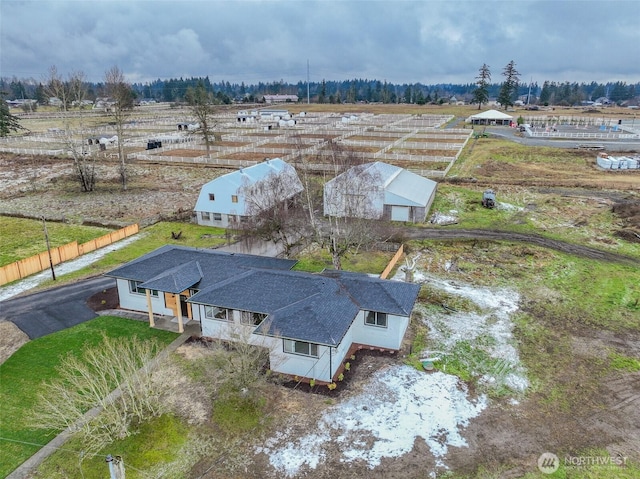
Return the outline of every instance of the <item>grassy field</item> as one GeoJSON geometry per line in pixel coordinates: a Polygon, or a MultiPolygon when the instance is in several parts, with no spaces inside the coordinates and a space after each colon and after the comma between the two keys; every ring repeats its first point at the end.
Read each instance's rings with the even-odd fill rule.
{"type": "Polygon", "coordinates": [[[1,407],[0,437],[5,438],[2,442],[3,459],[0,463],[0,476],[4,477],[49,441],[58,431],[33,430],[25,427],[31,410],[36,404],[39,385],[43,382],[54,378],[57,374],[56,367],[66,354],[78,354],[85,345],[98,345],[103,334],[116,338],[126,338],[135,335],[140,339],[155,338],[163,344],[168,344],[178,336],[174,333],[150,328],[146,323],[115,317],[103,316],[69,329],[28,342],[0,366],[0,401],[1,407]]]}
{"type": "MultiPolygon", "coordinates": [[[[172,244],[202,248],[211,248],[226,244],[230,239],[227,231],[222,229],[202,226],[190,223],[160,222],[141,230],[136,241],[122,248],[109,253],[99,260],[82,269],[57,277],[55,284],[60,285],[66,282],[103,273],[119,265],[134,259],[167,244],[172,244]],[[172,232],[183,231],[179,239],[173,239],[172,232]]],[[[41,288],[54,286],[54,281],[50,280],[41,284],[41,288]]]]}
{"type": "MultiPolygon", "coordinates": [[[[0,266],[46,251],[47,248],[42,221],[4,216],[0,216],[0,266]]],[[[111,230],[107,228],[86,226],[65,223],[47,222],[46,225],[51,247],[57,247],[75,241],[82,243],[109,233],[111,230]]]]}

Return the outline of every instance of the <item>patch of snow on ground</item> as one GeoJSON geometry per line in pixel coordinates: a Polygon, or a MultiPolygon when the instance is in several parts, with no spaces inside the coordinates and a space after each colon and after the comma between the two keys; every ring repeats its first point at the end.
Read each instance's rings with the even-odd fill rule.
{"type": "Polygon", "coordinates": [[[524,209],[525,208],[521,207],[511,204],[502,202],[497,202],[497,209],[501,210],[512,211],[523,211],[524,209]]]}
{"type": "MultiPolygon", "coordinates": [[[[446,214],[436,211],[430,218],[429,222],[433,224],[446,225],[451,224],[455,224],[459,221],[456,215],[451,212],[449,212],[453,214],[446,214]]],[[[454,211],[456,210],[451,210],[454,211]]]]}
{"type": "MultiPolygon", "coordinates": [[[[140,233],[127,238],[69,261],[58,264],[54,266],[54,270],[57,276],[76,271],[85,267],[100,259],[110,252],[117,250],[141,238],[140,233]]],[[[15,282],[8,286],[4,286],[0,287],[0,301],[8,299],[37,286],[41,283],[51,278],[51,271],[48,267],[46,270],[15,282]]]]}
{"type": "MultiPolygon", "coordinates": [[[[415,271],[414,282],[424,283],[453,295],[468,299],[480,307],[482,313],[468,312],[443,312],[439,314],[429,311],[425,321],[430,331],[429,337],[436,343],[435,349],[447,351],[454,347],[459,341],[482,342],[482,348],[493,358],[503,360],[509,371],[502,380],[506,386],[515,391],[524,391],[529,385],[524,368],[520,361],[518,352],[514,344],[512,332],[513,326],[510,316],[518,310],[519,293],[506,289],[493,289],[473,286],[455,281],[445,280],[415,271]]],[[[494,383],[499,379],[488,374],[483,379],[490,384],[494,383]]]]}
{"type": "Polygon", "coordinates": [[[449,446],[462,447],[467,445],[459,430],[473,418],[477,416],[486,408],[487,400],[484,395],[474,400],[468,400],[465,386],[457,377],[439,372],[425,373],[408,366],[394,366],[374,373],[364,392],[328,409],[317,425],[317,432],[292,441],[288,441],[286,432],[267,441],[265,445],[256,451],[268,454],[272,466],[289,477],[295,476],[302,467],[315,468],[326,456],[323,445],[330,441],[339,446],[344,462],[365,461],[371,469],[380,464],[383,457],[398,457],[412,451],[416,437],[422,437],[429,446],[440,467],[446,467],[443,462],[449,446]]]}

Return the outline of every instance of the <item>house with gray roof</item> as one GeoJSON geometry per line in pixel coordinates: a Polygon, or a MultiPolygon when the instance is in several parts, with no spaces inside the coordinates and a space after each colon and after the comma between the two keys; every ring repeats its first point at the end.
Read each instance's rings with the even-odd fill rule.
{"type": "Polygon", "coordinates": [[[275,158],[247,167],[219,177],[203,185],[194,209],[198,224],[225,228],[237,227],[251,216],[275,206],[280,203],[290,201],[304,189],[294,168],[279,158],[275,158]]]}
{"type": "Polygon", "coordinates": [[[375,162],[355,166],[325,183],[323,196],[325,216],[354,217],[411,222],[424,222],[435,196],[437,187],[436,182],[399,167],[381,162],[375,162]]]}
{"type": "Polygon", "coordinates": [[[231,341],[244,341],[269,349],[270,369],[275,372],[327,382],[334,382],[349,352],[358,347],[375,348],[392,351],[399,351],[420,288],[417,284],[382,279],[363,274],[331,270],[316,274],[290,270],[296,261],[261,256],[225,253],[212,250],[168,245],[106,273],[116,279],[121,308],[148,313],[151,327],[157,314],[177,317],[181,330],[185,321],[199,322],[202,336],[231,341]]]}

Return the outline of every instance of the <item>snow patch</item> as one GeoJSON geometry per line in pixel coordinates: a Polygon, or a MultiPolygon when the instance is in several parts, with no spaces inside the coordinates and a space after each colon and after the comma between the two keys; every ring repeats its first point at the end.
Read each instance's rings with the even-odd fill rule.
{"type": "Polygon", "coordinates": [[[458,220],[457,216],[457,210],[450,210],[448,215],[441,212],[437,211],[433,213],[429,220],[429,223],[442,225],[457,224],[458,220]]]}
{"type": "Polygon", "coordinates": [[[462,297],[471,301],[481,309],[481,313],[471,312],[450,312],[435,313],[431,311],[426,315],[425,322],[430,331],[429,336],[435,349],[447,351],[452,349],[458,342],[465,341],[476,343],[493,358],[502,361],[503,369],[508,372],[502,377],[496,377],[489,372],[482,377],[484,383],[493,386],[502,383],[516,392],[523,392],[529,385],[524,368],[520,361],[518,351],[514,345],[512,316],[517,310],[520,297],[517,292],[507,289],[494,289],[466,284],[456,281],[445,280],[419,272],[414,272],[414,282],[424,283],[453,295],[462,297]]]}
{"type": "Polygon", "coordinates": [[[293,477],[304,467],[315,468],[327,457],[323,446],[330,441],[342,452],[342,462],[364,461],[370,468],[378,467],[383,457],[399,457],[411,451],[417,437],[423,438],[436,458],[438,467],[446,467],[443,461],[449,446],[462,447],[468,445],[461,434],[461,428],[468,425],[469,420],[477,416],[486,408],[487,399],[484,395],[474,400],[468,399],[466,387],[457,377],[439,372],[427,374],[408,366],[395,366],[375,372],[366,387],[367,391],[328,409],[317,425],[317,432],[289,442],[286,432],[272,438],[255,451],[267,454],[273,467],[288,477],[293,477]]]}

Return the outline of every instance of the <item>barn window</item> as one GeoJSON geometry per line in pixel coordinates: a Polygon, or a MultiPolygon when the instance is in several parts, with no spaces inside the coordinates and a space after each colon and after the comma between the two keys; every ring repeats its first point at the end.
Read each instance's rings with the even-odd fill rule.
{"type": "Polygon", "coordinates": [[[213,193],[209,193],[209,200],[211,201],[215,201],[215,194],[213,193]]]}
{"type": "Polygon", "coordinates": [[[232,195],[231,199],[232,201],[232,203],[238,203],[238,196],[236,195],[232,195]]]}
{"type": "Polygon", "coordinates": [[[387,327],[387,314],[380,312],[368,311],[365,315],[365,324],[373,326],[382,327],[387,327]]]}
{"type": "Polygon", "coordinates": [[[210,213],[208,212],[201,212],[201,216],[202,220],[210,221],[210,213]]]}
{"type": "Polygon", "coordinates": [[[222,214],[220,213],[213,213],[213,220],[216,221],[221,221],[222,219],[222,214]]]}

